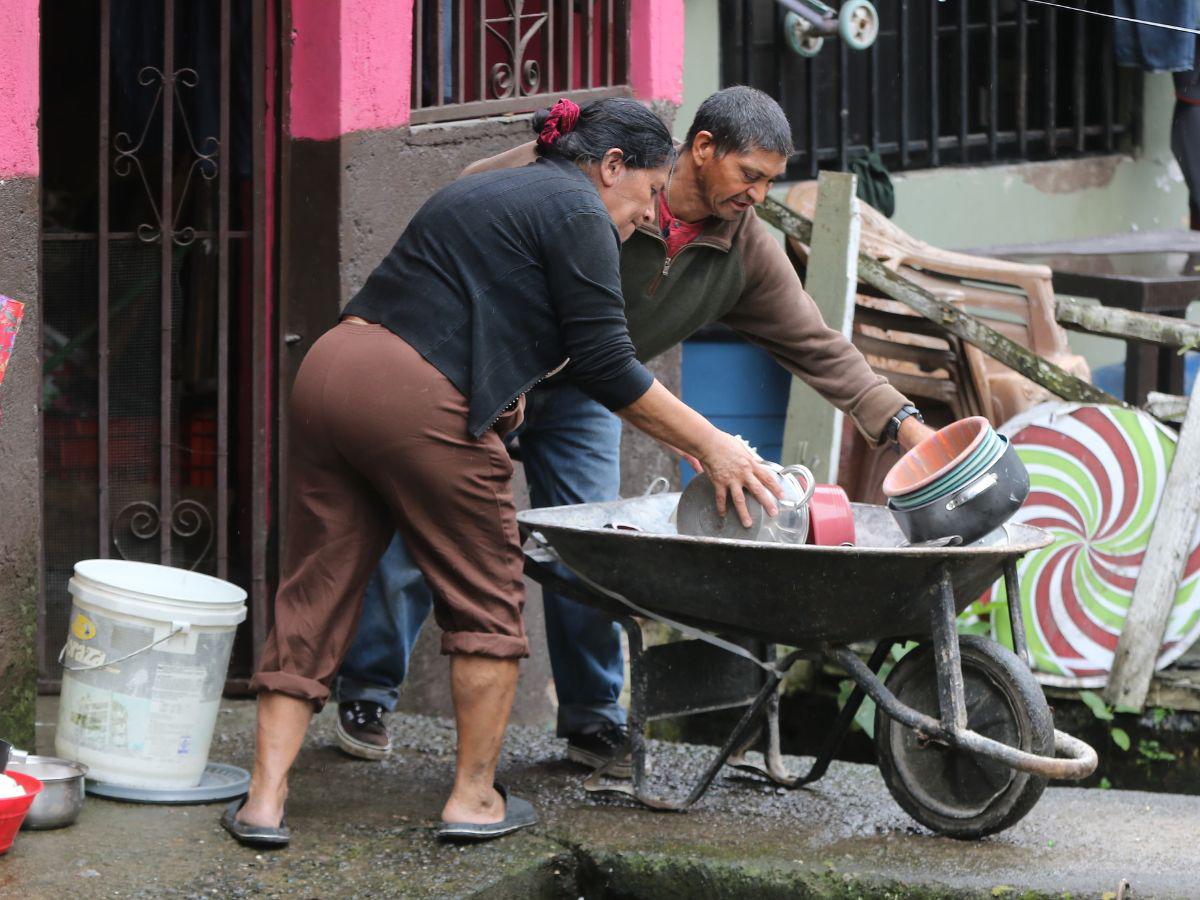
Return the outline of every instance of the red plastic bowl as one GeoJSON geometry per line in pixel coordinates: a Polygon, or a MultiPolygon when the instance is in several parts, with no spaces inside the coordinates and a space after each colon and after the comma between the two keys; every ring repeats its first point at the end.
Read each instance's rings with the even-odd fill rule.
{"type": "Polygon", "coordinates": [[[844,490],[836,484],[817,484],[809,504],[809,527],[808,544],[827,546],[837,546],[855,543],[855,529],[852,507],[844,490]]]}
{"type": "Polygon", "coordinates": [[[983,441],[992,428],[985,417],[976,416],[957,421],[939,430],[908,451],[889,471],[883,482],[883,492],[889,498],[912,493],[930,484],[966,459],[983,441]]]}
{"type": "Polygon", "coordinates": [[[35,777],[16,772],[6,772],[7,775],[24,787],[26,792],[22,797],[0,798],[0,854],[4,854],[9,850],[24,819],[35,799],[42,789],[42,782],[35,777]]]}

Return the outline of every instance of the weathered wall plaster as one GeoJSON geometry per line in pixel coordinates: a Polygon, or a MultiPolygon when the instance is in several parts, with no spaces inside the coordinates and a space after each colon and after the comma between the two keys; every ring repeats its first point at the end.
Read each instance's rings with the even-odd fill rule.
{"type": "Polygon", "coordinates": [[[40,308],[37,295],[38,275],[39,183],[36,177],[0,180],[0,292],[26,303],[23,320],[0,392],[0,735],[21,747],[33,747],[37,667],[37,604],[40,579],[41,498],[40,469],[40,308]]]}
{"type": "Polygon", "coordinates": [[[40,309],[38,299],[39,190],[38,171],[39,14],[37,0],[13,0],[6,4],[4,26],[0,28],[0,56],[5,62],[5,75],[0,81],[0,292],[26,304],[24,317],[0,392],[0,704],[0,735],[23,747],[33,747],[36,691],[37,604],[40,578],[41,497],[40,480],[40,309]]]}

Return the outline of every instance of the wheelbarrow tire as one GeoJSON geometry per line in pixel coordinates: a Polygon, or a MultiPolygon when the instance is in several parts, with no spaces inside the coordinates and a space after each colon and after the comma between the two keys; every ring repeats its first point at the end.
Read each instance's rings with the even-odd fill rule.
{"type": "MultiPolygon", "coordinates": [[[[879,766],[887,787],[899,805],[914,819],[937,833],[960,839],[976,839],[1005,830],[1025,816],[1042,796],[1047,778],[1015,770],[1000,762],[931,742],[922,746],[914,732],[887,716],[880,707],[876,709],[875,738],[879,766]]],[[[1052,715],[1040,686],[1026,665],[1008,649],[982,636],[962,635],[959,640],[969,728],[984,736],[1037,755],[1054,757],[1054,732],[1052,715]]],[[[897,662],[885,684],[901,703],[934,718],[939,718],[936,666],[932,644],[924,643],[897,662]]]]}

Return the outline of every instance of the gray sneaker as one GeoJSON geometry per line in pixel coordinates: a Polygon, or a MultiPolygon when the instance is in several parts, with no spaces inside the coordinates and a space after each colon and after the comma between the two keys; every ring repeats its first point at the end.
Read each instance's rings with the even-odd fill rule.
{"type": "Polygon", "coordinates": [[[384,706],[371,701],[359,700],[339,704],[335,733],[338,746],[349,755],[366,760],[381,760],[391,753],[392,745],[391,740],[383,721],[384,706]]]}
{"type": "Polygon", "coordinates": [[[622,779],[632,779],[632,760],[629,748],[628,733],[625,726],[611,724],[585,733],[575,733],[568,736],[567,756],[569,760],[594,769],[616,760],[607,773],[611,777],[622,779]]]}

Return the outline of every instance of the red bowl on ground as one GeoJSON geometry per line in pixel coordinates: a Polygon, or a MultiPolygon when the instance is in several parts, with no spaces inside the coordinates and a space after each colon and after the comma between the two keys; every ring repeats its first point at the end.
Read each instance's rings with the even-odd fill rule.
{"type": "Polygon", "coordinates": [[[41,781],[34,777],[16,772],[6,772],[5,774],[24,787],[26,792],[23,796],[6,798],[0,798],[0,855],[8,851],[26,815],[43,786],[41,781]]]}
{"type": "Polygon", "coordinates": [[[890,498],[915,492],[929,485],[968,458],[983,441],[991,429],[990,423],[981,415],[957,421],[939,430],[908,451],[888,472],[882,486],[884,494],[890,498]]]}
{"type": "Polygon", "coordinates": [[[855,529],[852,507],[844,490],[836,484],[817,484],[809,504],[809,531],[807,543],[825,546],[837,546],[855,543],[855,529]]]}

